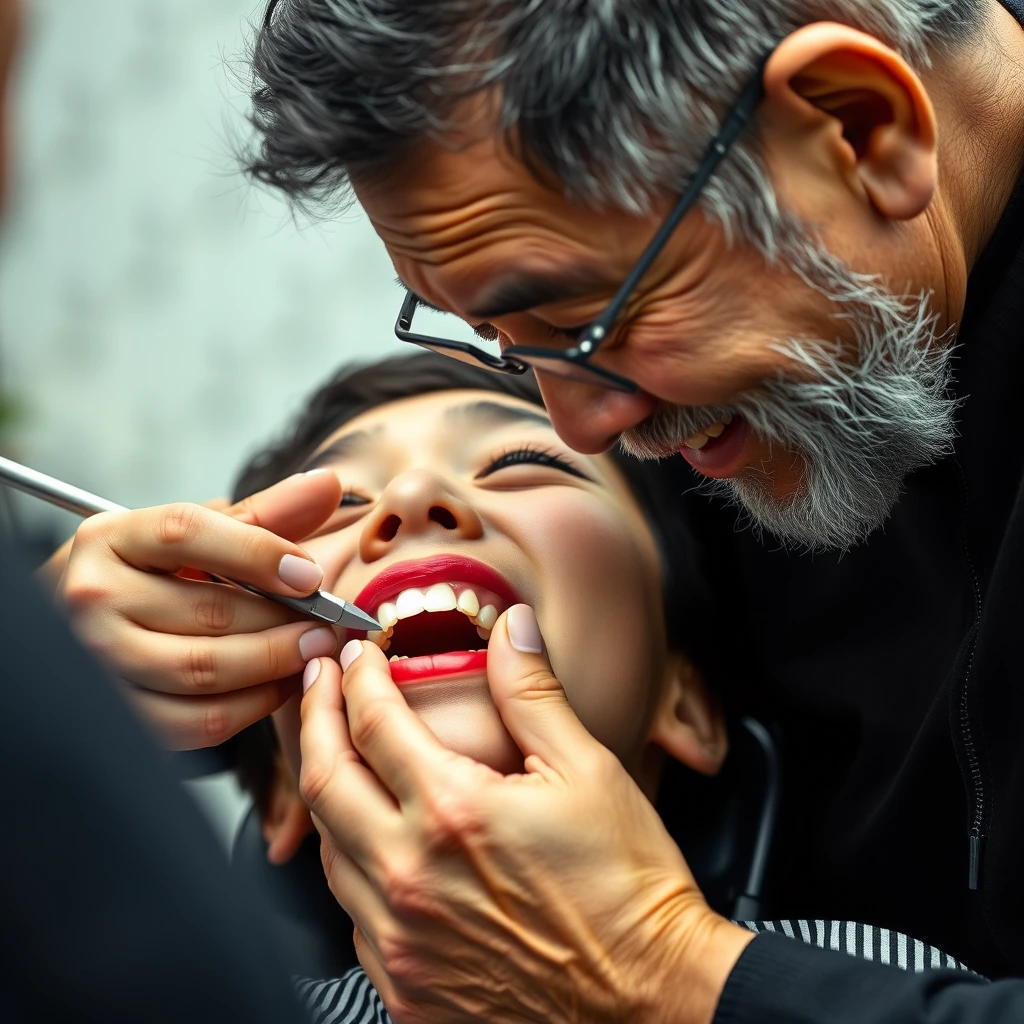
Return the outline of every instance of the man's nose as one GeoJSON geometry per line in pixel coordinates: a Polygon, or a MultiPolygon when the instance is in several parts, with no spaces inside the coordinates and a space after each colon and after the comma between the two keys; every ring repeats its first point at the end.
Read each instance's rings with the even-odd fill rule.
{"type": "Polygon", "coordinates": [[[393,478],[382,494],[374,510],[365,523],[360,539],[360,554],[364,562],[371,562],[385,555],[399,542],[432,534],[448,539],[455,537],[466,540],[478,539],[483,533],[483,523],[475,509],[454,495],[443,478],[426,470],[411,470],[393,478]]]}
{"type": "Polygon", "coordinates": [[[657,407],[657,399],[643,391],[625,393],[588,384],[566,380],[538,372],[537,378],[544,401],[556,432],[573,450],[585,454],[597,454],[610,448],[622,432],[646,419],[657,407]]]}

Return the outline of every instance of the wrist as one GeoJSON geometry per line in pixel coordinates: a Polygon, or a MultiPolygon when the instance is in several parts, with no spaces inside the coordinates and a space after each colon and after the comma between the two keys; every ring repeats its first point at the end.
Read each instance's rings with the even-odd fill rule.
{"type": "Polygon", "coordinates": [[[672,945],[670,957],[664,964],[657,990],[651,994],[655,1002],[645,1020],[653,1024],[711,1024],[727,980],[747,945],[755,935],[712,911],[704,904],[699,911],[695,907],[687,916],[693,915],[672,945]]]}

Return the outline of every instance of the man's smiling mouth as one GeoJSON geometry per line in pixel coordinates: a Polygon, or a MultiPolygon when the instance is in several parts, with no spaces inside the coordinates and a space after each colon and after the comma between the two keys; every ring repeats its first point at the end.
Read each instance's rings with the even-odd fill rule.
{"type": "Polygon", "coordinates": [[[398,563],[378,575],[360,594],[356,604],[371,609],[384,629],[368,633],[366,637],[390,655],[392,677],[396,683],[422,681],[486,670],[486,644],[498,616],[520,599],[511,586],[496,570],[476,560],[454,555],[443,555],[421,560],[398,563]]]}

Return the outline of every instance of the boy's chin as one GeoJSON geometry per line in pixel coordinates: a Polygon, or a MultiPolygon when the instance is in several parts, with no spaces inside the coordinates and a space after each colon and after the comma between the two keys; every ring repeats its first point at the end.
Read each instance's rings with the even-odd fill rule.
{"type": "Polygon", "coordinates": [[[485,673],[450,679],[439,679],[401,686],[401,691],[410,707],[421,717],[442,744],[450,750],[480,762],[503,774],[520,773],[523,769],[523,756],[505,727],[490,694],[485,673]]]}

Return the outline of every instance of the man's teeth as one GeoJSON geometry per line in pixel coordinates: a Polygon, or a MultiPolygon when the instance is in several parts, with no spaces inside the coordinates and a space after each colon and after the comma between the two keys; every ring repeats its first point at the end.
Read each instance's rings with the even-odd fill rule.
{"type": "MultiPolygon", "coordinates": [[[[410,618],[417,614],[458,610],[477,626],[477,634],[484,640],[488,640],[499,613],[493,604],[481,605],[478,595],[470,588],[463,587],[457,597],[453,587],[445,582],[430,586],[426,591],[410,588],[400,593],[394,602],[383,602],[376,611],[376,617],[384,629],[377,631],[369,631],[366,637],[384,650],[388,650],[395,625],[400,620],[410,618]]],[[[393,656],[391,661],[400,656],[393,656]]]]}
{"type": "Polygon", "coordinates": [[[685,439],[682,444],[694,450],[700,450],[707,444],[710,439],[719,437],[733,420],[732,414],[726,415],[726,417],[707,427],[701,432],[695,434],[685,439]]]}

